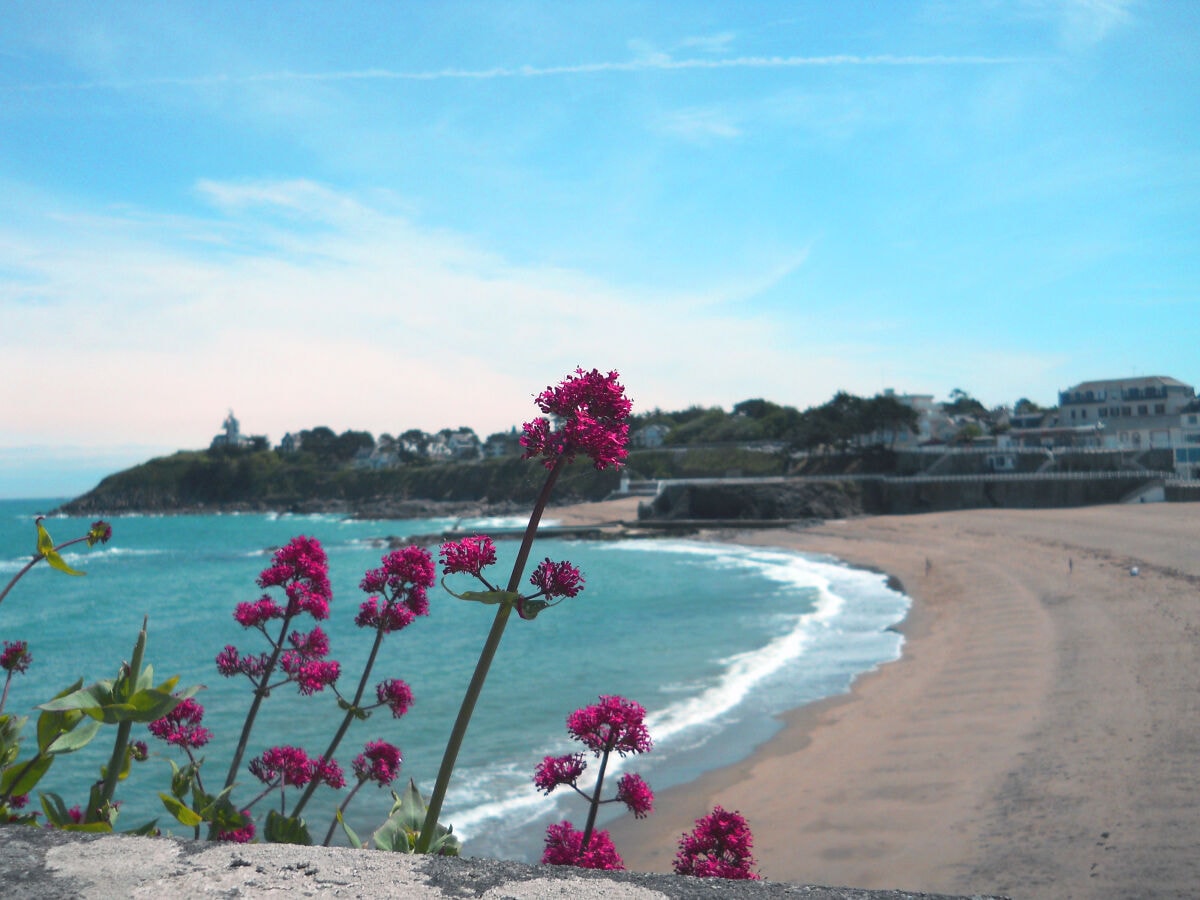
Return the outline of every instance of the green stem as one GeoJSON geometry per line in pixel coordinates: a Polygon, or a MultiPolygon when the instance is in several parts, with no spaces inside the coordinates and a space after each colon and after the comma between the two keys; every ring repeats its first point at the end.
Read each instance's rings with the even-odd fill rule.
{"type": "MultiPolygon", "coordinates": [[[[354,719],[365,690],[366,685],[375,662],[384,636],[384,623],[381,621],[376,631],[375,639],[353,700],[323,757],[326,761],[330,760],[354,719]]],[[[312,779],[293,809],[292,817],[297,819],[319,784],[319,779],[312,779]]]]}
{"type": "MultiPolygon", "coordinates": [[[[426,854],[433,839],[446,793],[471,717],[512,610],[512,604],[507,602],[500,605],[463,700],[447,744],[415,852],[426,854]]],[[[551,469],[534,505],[507,587],[508,592],[515,592],[520,585],[541,518],[549,499],[553,487],[565,463],[560,455],[551,469]]]]}
{"type": "Polygon", "coordinates": [[[594,792],[592,796],[589,811],[581,843],[581,850],[587,851],[593,831],[600,801],[600,797],[606,768],[610,753],[606,749],[602,756],[594,792]]]}
{"type": "MultiPolygon", "coordinates": [[[[104,809],[111,803],[120,774],[126,761],[129,738],[133,723],[131,719],[124,719],[118,723],[116,738],[101,790],[94,808],[88,810],[86,821],[91,822],[100,821],[104,809]]],[[[148,617],[144,617],[143,625],[136,642],[132,658],[127,671],[120,701],[127,702],[137,691],[141,674],[147,637],[147,625],[148,617]]]]}
{"type": "MultiPolygon", "coordinates": [[[[34,554],[31,560],[16,573],[0,593],[0,602],[1,604],[15,585],[30,569],[40,561],[45,558],[45,555],[39,552],[34,554]]],[[[66,541],[53,547],[55,553],[67,547],[88,540],[87,536],[66,541]]]]}
{"type": "MultiPolygon", "coordinates": [[[[338,808],[338,811],[344,814],[350,803],[366,781],[361,779],[351,790],[349,794],[338,808]]],[[[335,814],[323,841],[322,846],[329,846],[336,828],[338,820],[335,814]]]]}
{"type": "MultiPolygon", "coordinates": [[[[245,719],[236,750],[227,774],[223,789],[231,787],[235,782],[240,766],[241,761],[245,753],[256,717],[263,701],[269,692],[268,682],[276,666],[282,651],[288,627],[293,616],[286,614],[283,618],[278,640],[274,644],[274,649],[257,685],[252,703],[245,719]]],[[[214,823],[209,830],[209,840],[215,840],[217,828],[214,823]]]]}

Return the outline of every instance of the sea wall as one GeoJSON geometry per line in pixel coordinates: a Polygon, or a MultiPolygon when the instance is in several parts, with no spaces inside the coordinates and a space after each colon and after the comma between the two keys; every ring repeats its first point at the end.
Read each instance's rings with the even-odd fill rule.
{"type": "MultiPolygon", "coordinates": [[[[664,484],[655,499],[643,504],[638,516],[645,520],[714,520],[831,519],[863,514],[905,514],[978,508],[1056,508],[1108,504],[1126,501],[1141,488],[1160,480],[1154,475],[1108,473],[1091,476],[1085,474],[964,476],[897,478],[874,476],[820,479],[798,479],[686,481],[664,484]]],[[[1167,499],[1187,499],[1178,491],[1171,491],[1167,499]]]]}

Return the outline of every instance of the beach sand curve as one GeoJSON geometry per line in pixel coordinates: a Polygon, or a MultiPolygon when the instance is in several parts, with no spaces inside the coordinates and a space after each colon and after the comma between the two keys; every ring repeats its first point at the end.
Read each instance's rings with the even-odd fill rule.
{"type": "MultiPolygon", "coordinates": [[[[788,713],[782,731],[746,760],[658,794],[654,814],[643,822],[624,817],[611,825],[614,841],[632,870],[669,871],[678,837],[715,804],[741,811],[752,824],[760,873],[772,880],[843,886],[1058,898],[1193,897],[1200,883],[1200,505],[1163,503],[1050,510],[985,510],[861,518],[800,529],[713,532],[703,538],[829,555],[897,577],[913,600],[902,658],[858,679],[849,693],[788,713]]],[[[568,524],[636,517],[636,500],[555,509],[547,515],[568,524]]]]}

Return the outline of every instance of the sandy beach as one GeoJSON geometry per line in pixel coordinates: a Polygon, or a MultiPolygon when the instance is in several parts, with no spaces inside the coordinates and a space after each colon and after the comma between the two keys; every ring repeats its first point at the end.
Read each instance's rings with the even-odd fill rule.
{"type": "MultiPolygon", "coordinates": [[[[769,879],[824,885],[1056,898],[1194,897],[1200,887],[1200,504],[1157,504],[1051,510],[981,510],[831,522],[801,530],[724,531],[703,537],[825,554],[897,577],[913,600],[902,659],[859,678],[850,694],[791,712],[779,734],[742,763],[658,795],[655,812],[647,821],[619,820],[611,831],[630,869],[669,872],[678,836],[715,804],[742,811],[753,827],[760,872],[769,879]]],[[[565,524],[635,518],[636,499],[553,510],[552,516],[565,524]]]]}

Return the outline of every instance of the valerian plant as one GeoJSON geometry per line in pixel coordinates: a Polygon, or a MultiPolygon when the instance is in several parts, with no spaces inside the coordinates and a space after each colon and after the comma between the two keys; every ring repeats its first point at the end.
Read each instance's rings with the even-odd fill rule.
{"type": "Polygon", "coordinates": [[[437,832],[440,813],[466,732],[506,626],[514,609],[520,619],[532,619],[545,609],[579,593],[583,585],[582,575],[568,562],[542,561],[530,579],[535,591],[524,595],[520,590],[537,530],[554,486],[564,467],[580,455],[588,456],[597,470],[620,466],[626,458],[631,405],[615,371],[604,374],[595,369],[587,372],[580,367],[556,386],[548,387],[534,400],[543,415],[524,423],[521,440],[524,459],[540,459],[548,472],[535,502],[513,566],[503,589],[483,575],[484,568],[495,563],[494,545],[489,537],[479,536],[443,545],[440,556],[444,575],[468,574],[480,581],[487,590],[453,594],[461,599],[476,601],[498,607],[449,737],[416,846],[416,852],[430,852],[437,832]]]}
{"type": "MultiPolygon", "coordinates": [[[[40,706],[36,729],[36,750],[21,760],[21,733],[27,718],[2,713],[12,676],[26,672],[33,660],[26,641],[5,641],[0,663],[6,677],[0,700],[0,822],[35,823],[38,813],[26,811],[30,794],[58,757],[77,751],[91,742],[105,724],[116,726],[112,751],[91,789],[86,804],[69,807],[55,792],[39,794],[41,809],[49,825],[70,830],[111,831],[117,819],[119,803],[115,798],[117,784],[129,776],[132,762],[146,760],[147,750],[145,743],[131,739],[132,725],[157,720],[200,689],[196,686],[176,692],[178,676],[155,686],[152,667],[144,662],[147,633],[144,619],[129,661],[122,664],[116,677],[84,687],[83,678],[40,706]]],[[[59,552],[65,547],[86,542],[88,546],[108,542],[113,531],[106,521],[96,521],[84,536],[55,545],[43,522],[43,517],[36,518],[36,551],[30,561],[16,573],[0,594],[2,601],[25,574],[43,559],[54,569],[76,577],[85,574],[68,565],[59,552]]],[[[144,834],[157,831],[154,821],[135,830],[144,834]]]]}
{"type": "Polygon", "coordinates": [[[598,703],[576,710],[567,719],[568,732],[600,759],[598,774],[590,794],[577,784],[588,766],[581,753],[545,757],[535,770],[534,785],[548,795],[560,786],[568,786],[589,801],[589,811],[584,829],[581,833],[568,821],[550,825],[547,830],[542,863],[601,869],[623,869],[624,865],[607,831],[594,829],[597,813],[601,803],[621,802],[638,818],[645,818],[653,810],[653,792],[637,773],[627,773],[620,778],[615,796],[602,800],[604,780],[611,753],[621,756],[650,752],[653,743],[644,722],[645,710],[641,705],[617,696],[601,696],[598,703]]]}
{"type": "Polygon", "coordinates": [[[754,872],[753,843],[751,831],[744,817],[736,811],[728,812],[718,805],[707,815],[697,820],[692,831],[680,837],[674,868],[675,874],[702,877],[716,877],[730,879],[758,880],[759,876],[754,872]]]}
{"type": "MultiPolygon", "coordinates": [[[[328,618],[332,596],[326,554],[318,540],[300,535],[274,553],[271,564],[258,575],[257,584],[265,592],[255,601],[238,603],[233,617],[246,630],[258,632],[268,649],[253,653],[229,644],[216,656],[217,671],[225,677],[246,677],[253,694],[223,787],[215,795],[204,789],[202,759],[195,754],[212,736],[201,724],[204,710],[197,703],[183,704],[149,727],[152,734],[183,751],[188,760],[182,768],[174,763],[171,794],[159,794],[165,808],[183,825],[193,828],[198,837],[201,824],[207,823],[210,839],[243,842],[259,837],[271,842],[313,843],[302,813],[319,786],[340,790],[346,786],[345,771],[334,757],[353,722],[366,720],[375,709],[386,707],[394,718],[402,717],[414,701],[410,687],[399,678],[387,678],[372,686],[371,677],[385,637],[404,628],[429,611],[427,590],[434,583],[435,567],[430,552],[414,545],[385,554],[380,567],[367,571],[359,586],[369,596],[360,606],[354,623],[372,636],[371,650],[353,692],[343,693],[337,686],[342,674],[341,663],[329,658],[330,641],[318,624],[306,631],[297,627],[307,616],[318,622],[328,618]],[[259,783],[258,793],[245,803],[235,803],[232,797],[263,701],[286,684],[294,684],[301,695],[310,696],[329,690],[336,696],[340,717],[325,751],[317,756],[301,747],[282,745],[268,747],[248,761],[247,770],[259,783]],[[252,809],[268,797],[275,800],[260,829],[252,809]]],[[[328,844],[349,803],[366,783],[389,786],[398,774],[402,758],[398,748],[382,739],[370,741],[352,765],[356,783],[339,807],[324,838],[328,844]]],[[[439,844],[443,852],[457,852],[457,839],[448,837],[439,844]]]]}

